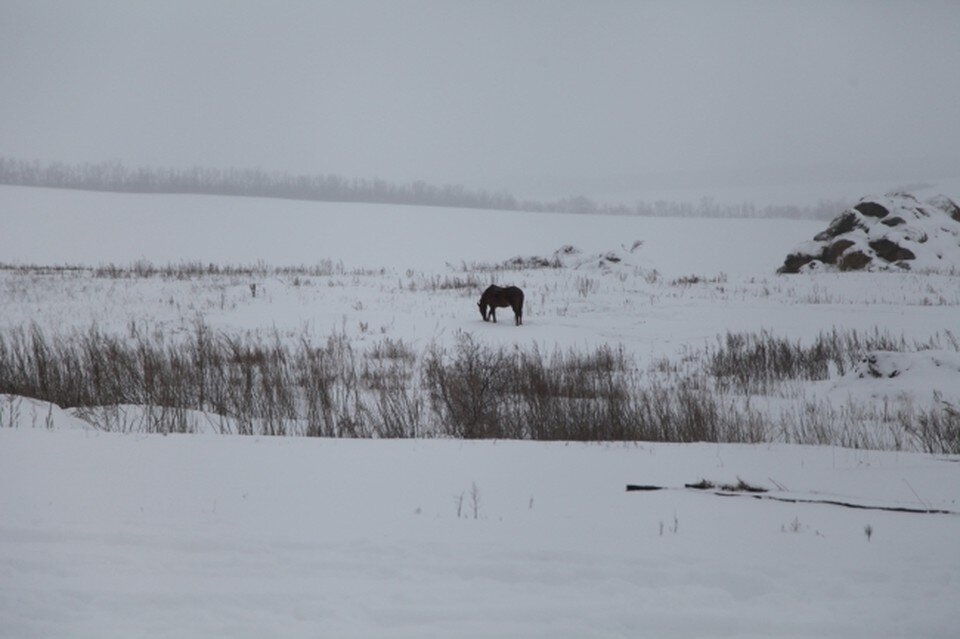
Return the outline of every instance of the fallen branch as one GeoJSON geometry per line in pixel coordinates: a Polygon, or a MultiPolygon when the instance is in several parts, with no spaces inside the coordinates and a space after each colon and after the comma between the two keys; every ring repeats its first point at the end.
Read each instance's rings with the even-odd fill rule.
{"type": "Polygon", "coordinates": [[[740,480],[734,485],[722,485],[718,487],[705,479],[693,484],[687,484],[682,487],[672,487],[649,485],[626,484],[626,492],[638,491],[645,492],[664,490],[691,490],[723,497],[747,497],[763,500],[769,500],[787,503],[829,505],[855,509],[914,514],[935,514],[960,515],[960,512],[944,509],[926,507],[888,506],[851,502],[832,499],[825,499],[794,497],[774,494],[765,489],[746,484],[740,480]]]}
{"type": "MultiPolygon", "coordinates": [[[[922,514],[939,514],[960,515],[960,512],[943,509],[896,506],[887,506],[864,504],[827,499],[794,498],[769,494],[753,494],[748,496],[758,499],[766,499],[789,503],[822,504],[839,506],[848,508],[890,512],[922,514]]],[[[739,496],[734,493],[728,493],[724,496],[739,496]]]]}

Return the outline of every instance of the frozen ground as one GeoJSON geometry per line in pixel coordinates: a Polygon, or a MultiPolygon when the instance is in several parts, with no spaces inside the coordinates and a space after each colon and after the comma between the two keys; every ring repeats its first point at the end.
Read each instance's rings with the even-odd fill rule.
{"type": "Polygon", "coordinates": [[[197,435],[141,437],[89,432],[2,429],[0,438],[0,635],[8,637],[258,637],[266,635],[290,637],[634,637],[954,637],[958,621],[960,515],[899,513],[716,496],[691,490],[625,493],[627,482],[677,487],[703,478],[733,482],[739,478],[793,496],[843,500],[866,505],[960,510],[960,463],[921,455],[789,446],[681,445],[599,445],[427,440],[379,441],[236,438],[197,435]]]}
{"type": "MultiPolygon", "coordinates": [[[[691,637],[953,637],[960,622],[959,517],[721,496],[680,488],[699,479],[760,485],[779,497],[840,501],[862,506],[960,511],[960,457],[783,445],[619,445],[513,442],[320,440],[292,438],[121,435],[97,432],[65,410],[26,399],[1,397],[0,407],[0,637],[250,636],[415,637],[691,637]],[[625,493],[627,483],[663,485],[677,490],[625,493]]],[[[390,336],[422,349],[466,331],[490,344],[578,347],[621,344],[645,365],[660,357],[679,358],[725,333],[763,331],[806,342],[831,328],[886,331],[921,343],[960,326],[960,281],[955,273],[774,274],[789,249],[826,226],[821,222],[599,218],[185,196],[139,196],[0,187],[0,263],[47,265],[196,261],[215,264],[322,265],[310,275],[263,272],[175,277],[96,276],[93,271],[0,270],[0,331],[6,334],[31,323],[55,335],[96,326],[121,335],[140,330],[184,336],[199,319],[224,334],[277,334],[283,339],[342,332],[360,349],[390,336]],[[515,328],[505,308],[499,324],[482,323],[474,302],[489,281],[522,285],[529,301],[523,328],[515,328]],[[579,248],[562,269],[482,270],[474,262],[494,264],[515,256],[549,256],[563,244],[579,248]]],[[[929,402],[935,390],[947,401],[960,402],[960,361],[946,347],[920,354],[880,353],[859,372],[811,385],[804,392],[830,402],[929,402]]]]}

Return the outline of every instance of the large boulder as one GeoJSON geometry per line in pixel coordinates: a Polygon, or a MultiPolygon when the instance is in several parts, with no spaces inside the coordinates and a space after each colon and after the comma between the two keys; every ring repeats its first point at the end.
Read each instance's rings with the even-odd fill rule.
{"type": "Polygon", "coordinates": [[[849,271],[858,270],[921,269],[939,271],[960,269],[960,207],[952,199],[941,195],[922,203],[911,194],[898,192],[879,197],[864,198],[856,205],[837,216],[827,228],[797,247],[787,255],[777,273],[796,273],[815,270],[830,270],[849,271]]]}

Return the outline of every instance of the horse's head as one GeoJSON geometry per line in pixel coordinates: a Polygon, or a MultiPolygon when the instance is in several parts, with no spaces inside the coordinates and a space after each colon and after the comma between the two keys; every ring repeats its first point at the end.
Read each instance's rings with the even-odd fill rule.
{"type": "Polygon", "coordinates": [[[480,301],[477,305],[480,311],[481,316],[484,321],[488,321],[488,316],[487,305],[480,301]]]}

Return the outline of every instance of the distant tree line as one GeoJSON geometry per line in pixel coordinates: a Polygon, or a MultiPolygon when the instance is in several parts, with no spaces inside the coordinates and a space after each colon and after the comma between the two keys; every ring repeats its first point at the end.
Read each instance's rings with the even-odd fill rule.
{"type": "Polygon", "coordinates": [[[688,217],[775,217],[801,219],[830,219],[848,206],[849,202],[823,201],[811,206],[777,206],[757,207],[748,202],[740,204],[721,204],[708,197],[696,203],[667,201],[639,202],[632,205],[601,203],[582,195],[568,197],[553,201],[520,200],[509,193],[469,189],[462,185],[433,185],[422,181],[400,184],[381,179],[347,178],[333,174],[301,175],[259,169],[173,168],[140,167],[131,169],[118,162],[70,164],[59,162],[47,163],[0,157],[0,184],[129,193],[201,194],[261,197],[314,201],[374,203],[559,213],[688,217]]]}

